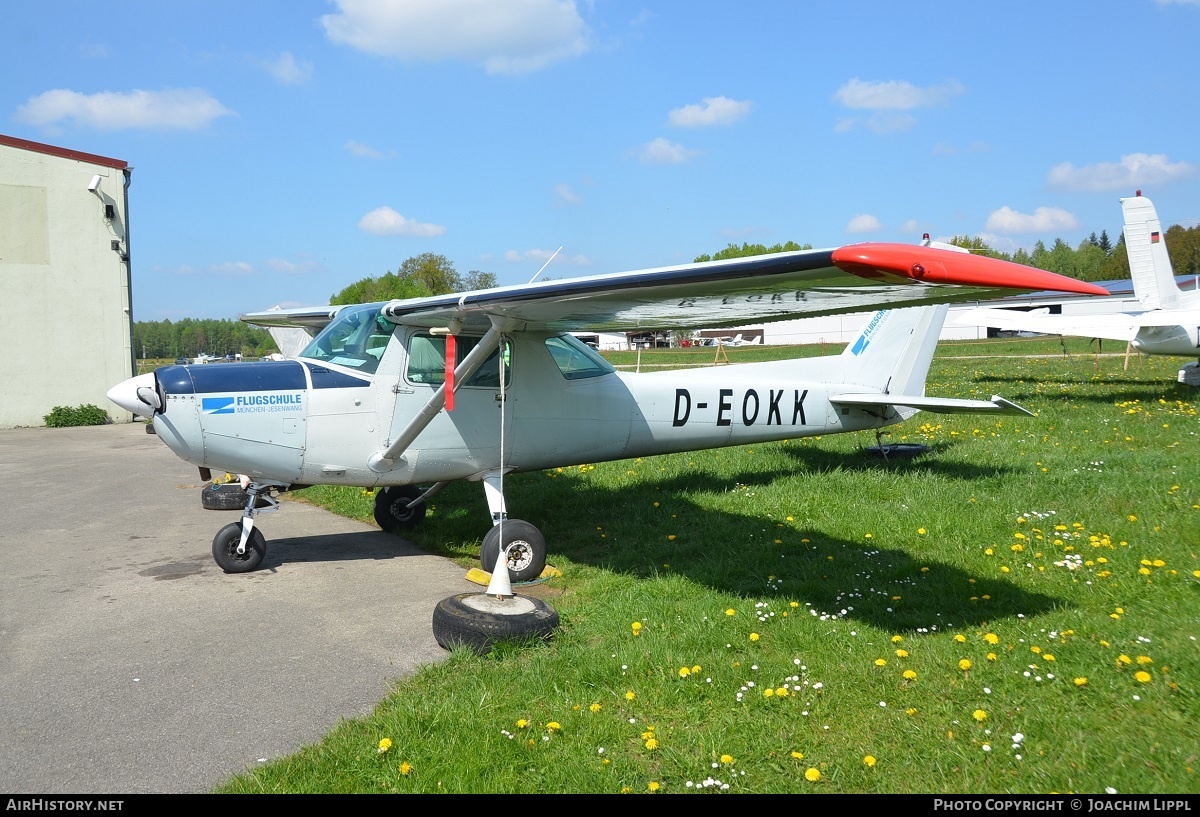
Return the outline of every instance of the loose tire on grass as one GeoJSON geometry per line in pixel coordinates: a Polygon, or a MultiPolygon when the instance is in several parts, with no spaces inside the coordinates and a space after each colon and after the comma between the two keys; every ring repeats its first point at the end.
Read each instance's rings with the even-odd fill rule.
{"type": "MultiPolygon", "coordinates": [[[[204,488],[201,495],[202,505],[205,509],[216,510],[244,510],[249,498],[248,492],[236,483],[210,484],[204,488]]],[[[256,504],[258,508],[266,507],[268,503],[260,496],[256,504]]]]}
{"type": "Polygon", "coordinates": [[[445,598],[435,608],[432,621],[434,635],[439,645],[448,650],[458,647],[465,647],[480,655],[487,655],[497,643],[508,641],[523,642],[550,639],[559,622],[559,616],[551,606],[540,599],[518,595],[502,600],[483,593],[465,593],[445,598]]]}
{"type": "Polygon", "coordinates": [[[394,532],[411,529],[420,523],[425,517],[428,509],[427,503],[423,502],[410,508],[408,503],[420,496],[422,492],[417,486],[390,486],[381,490],[376,494],[373,511],[374,519],[383,531],[394,532]]]}

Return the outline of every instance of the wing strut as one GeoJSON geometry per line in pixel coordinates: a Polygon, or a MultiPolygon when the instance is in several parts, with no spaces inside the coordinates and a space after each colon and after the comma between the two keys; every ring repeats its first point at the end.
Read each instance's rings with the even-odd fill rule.
{"type": "Polygon", "coordinates": [[[368,459],[368,468],[377,473],[385,473],[394,469],[396,461],[447,403],[448,386],[451,390],[455,383],[465,382],[478,370],[494,350],[498,348],[501,335],[500,330],[493,326],[455,369],[452,381],[450,377],[440,386],[394,441],[386,449],[371,455],[368,459]]]}

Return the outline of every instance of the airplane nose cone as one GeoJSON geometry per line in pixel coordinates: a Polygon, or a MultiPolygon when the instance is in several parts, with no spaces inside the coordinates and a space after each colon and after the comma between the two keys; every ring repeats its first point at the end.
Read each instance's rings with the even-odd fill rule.
{"type": "Polygon", "coordinates": [[[154,373],[146,373],[126,380],[114,386],[107,392],[107,396],[110,401],[135,415],[149,419],[153,418],[156,409],[160,403],[155,387],[154,373]]]}

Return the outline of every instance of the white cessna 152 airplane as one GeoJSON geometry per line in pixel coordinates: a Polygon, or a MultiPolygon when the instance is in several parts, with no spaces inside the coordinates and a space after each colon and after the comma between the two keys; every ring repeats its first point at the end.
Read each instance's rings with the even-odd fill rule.
{"type": "MultiPolygon", "coordinates": [[[[1177,284],[1156,208],[1139,190],[1135,196],[1120,199],[1124,216],[1124,235],[1134,292],[1143,310],[1111,314],[1050,314],[1048,308],[1026,311],[990,307],[968,310],[954,320],[955,324],[992,327],[1050,334],[1126,341],[1143,354],[1200,357],[1200,291],[1183,291],[1177,284]]],[[[1195,364],[1190,364],[1180,371],[1180,382],[1197,381],[1191,385],[1200,385],[1200,375],[1195,364]]]]}
{"type": "Polygon", "coordinates": [[[207,479],[217,470],[241,475],[249,497],[240,522],[222,527],[213,540],[213,558],[228,573],[258,568],[267,550],[256,514],[279,509],[275,493],[321,483],[377,489],[374,516],[384,530],[408,529],[423,520],[429,498],[454,479],[482,482],[492,519],[479,556],[485,571],[507,564],[512,582],[533,580],[545,569],[547,544],[532,523],[508,518],[502,487],[506,473],[890,426],[922,410],[938,412],[1026,412],[1000,396],[989,401],[926,397],[925,380],[949,302],[994,297],[1016,290],[1107,294],[1102,288],[1044,271],[937,246],[861,244],[832,249],[800,251],[362,305],[264,311],[240,316],[249,324],[320,329],[294,359],[225,366],[169,365],[114,386],[107,396],[120,407],[151,421],[160,440],[207,479]],[[649,373],[623,373],[567,332],[729,327],[801,317],[865,311],[884,307],[870,318],[860,336],[840,356],[649,373]]]}

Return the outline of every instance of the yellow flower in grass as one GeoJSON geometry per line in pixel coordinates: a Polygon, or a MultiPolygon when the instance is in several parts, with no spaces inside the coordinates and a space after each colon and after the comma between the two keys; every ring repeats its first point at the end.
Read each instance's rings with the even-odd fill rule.
{"type": "Polygon", "coordinates": [[[736,615],[736,611],[732,608],[730,608],[725,611],[726,616],[732,616],[736,615]]]}
{"type": "Polygon", "coordinates": [[[996,645],[999,640],[998,636],[993,633],[989,632],[983,636],[985,642],[991,645],[996,645]]]}
{"type": "Polygon", "coordinates": [[[881,667],[886,666],[887,660],[882,658],[878,658],[874,662],[876,666],[881,667]]]}
{"type": "Polygon", "coordinates": [[[692,674],[698,674],[702,671],[702,667],[699,665],[692,665],[691,670],[692,674]]]}
{"type": "Polygon", "coordinates": [[[402,776],[408,776],[412,772],[413,768],[411,764],[407,761],[400,763],[398,768],[399,772],[402,776]]]}
{"type": "Polygon", "coordinates": [[[625,698],[630,701],[634,700],[636,696],[634,692],[632,690],[625,692],[625,698]]]}
{"type": "Polygon", "coordinates": [[[733,757],[727,754],[720,755],[720,763],[726,765],[727,765],[733,762],[733,757]]]}
{"type": "Polygon", "coordinates": [[[890,639],[894,643],[900,643],[903,639],[903,637],[899,635],[895,635],[890,639]]]}
{"type": "Polygon", "coordinates": [[[871,755],[867,755],[862,759],[865,765],[872,768],[876,765],[877,761],[875,757],[871,755]]]}
{"type": "Polygon", "coordinates": [[[1132,659],[1128,656],[1124,654],[1120,654],[1117,659],[1117,664],[1120,666],[1124,665],[1125,666],[1132,664],[1132,659]]]}
{"type": "Polygon", "coordinates": [[[687,667],[681,667],[678,672],[679,677],[684,678],[688,677],[692,671],[687,667]]]}
{"type": "Polygon", "coordinates": [[[818,782],[821,778],[821,773],[816,767],[809,767],[804,774],[805,778],[810,782],[818,782]]]}
{"type": "Polygon", "coordinates": [[[904,671],[903,676],[904,680],[915,680],[917,676],[916,671],[909,669],[904,671]]]}
{"type": "Polygon", "coordinates": [[[647,790],[652,793],[659,791],[661,787],[657,781],[650,781],[647,786],[647,790]]]}
{"type": "Polygon", "coordinates": [[[968,659],[964,658],[959,661],[958,664],[959,669],[965,672],[971,669],[973,663],[968,659]]]}
{"type": "Polygon", "coordinates": [[[642,632],[643,625],[638,621],[634,621],[631,625],[632,632],[634,636],[640,635],[641,630],[642,632]]]}
{"type": "Polygon", "coordinates": [[[599,703],[593,703],[589,706],[589,710],[593,713],[597,713],[600,712],[602,707],[599,703]]]}
{"type": "Polygon", "coordinates": [[[965,643],[966,637],[962,634],[956,634],[953,639],[958,643],[965,643]]]}
{"type": "Polygon", "coordinates": [[[987,660],[991,662],[997,661],[998,657],[996,653],[990,652],[986,655],[987,660]]]}
{"type": "Polygon", "coordinates": [[[1149,656],[1140,655],[1135,661],[1140,665],[1144,665],[1153,663],[1153,660],[1149,656]]]}
{"type": "Polygon", "coordinates": [[[776,691],[772,688],[768,687],[768,688],[764,689],[763,696],[769,698],[774,696],[776,691]]]}
{"type": "Polygon", "coordinates": [[[1081,687],[1085,686],[1088,682],[1087,678],[1083,676],[1074,678],[1074,683],[1077,687],[1081,687]]]}
{"type": "Polygon", "coordinates": [[[554,732],[561,730],[561,725],[555,721],[551,721],[546,724],[547,731],[554,732]]]}
{"type": "Polygon", "coordinates": [[[659,745],[657,739],[652,737],[646,740],[644,745],[646,749],[652,751],[657,749],[659,745]]]}
{"type": "Polygon", "coordinates": [[[900,658],[904,658],[909,657],[908,651],[904,649],[897,649],[895,652],[896,656],[900,658]]]}
{"type": "Polygon", "coordinates": [[[515,724],[519,729],[524,729],[528,727],[529,721],[526,719],[522,718],[517,720],[515,724]]]}
{"type": "Polygon", "coordinates": [[[1137,681],[1141,683],[1148,683],[1152,681],[1152,676],[1148,672],[1139,670],[1141,671],[1136,672],[1134,676],[1137,681]]]}
{"type": "Polygon", "coordinates": [[[792,751],[790,754],[792,758],[799,760],[805,758],[802,752],[796,751],[792,751]]]}
{"type": "Polygon", "coordinates": [[[755,632],[751,632],[749,636],[749,641],[755,642],[759,640],[760,638],[759,634],[755,632]]]}
{"type": "Polygon", "coordinates": [[[383,754],[389,751],[393,744],[392,740],[388,738],[384,738],[379,741],[378,748],[378,753],[383,754]]]}
{"type": "Polygon", "coordinates": [[[978,722],[982,723],[988,718],[988,714],[983,709],[977,709],[972,713],[972,717],[978,722]]]}

